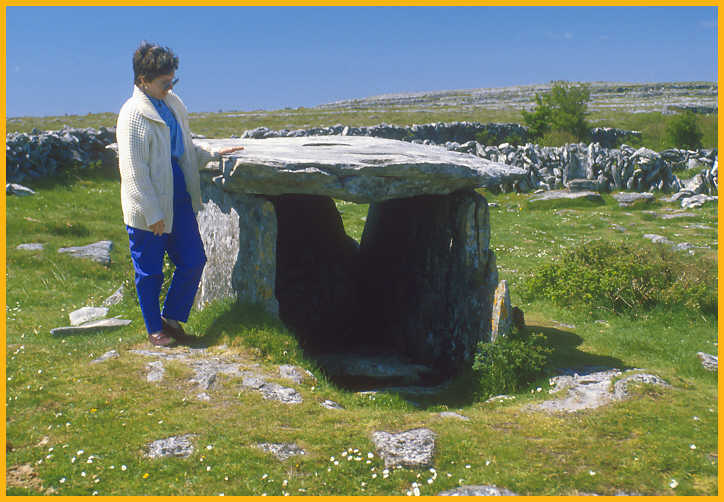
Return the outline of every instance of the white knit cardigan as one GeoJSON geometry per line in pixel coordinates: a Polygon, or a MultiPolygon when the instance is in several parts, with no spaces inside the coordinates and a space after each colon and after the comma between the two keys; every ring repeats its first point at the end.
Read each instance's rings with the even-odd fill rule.
{"type": "MultiPolygon", "coordinates": [[[[173,222],[173,177],[171,163],[170,131],[149,98],[135,85],[133,95],[123,105],[119,113],[116,131],[118,147],[119,168],[121,177],[121,199],[124,222],[128,226],[149,231],[149,226],[163,219],[166,233],[171,233],[173,222]]],[[[217,157],[194,145],[191,138],[186,107],[178,96],[169,91],[164,100],[174,114],[182,130],[185,154],[178,160],[184,175],[187,190],[190,195],[194,212],[201,208],[200,180],[199,170],[208,162],[217,157]]]]}

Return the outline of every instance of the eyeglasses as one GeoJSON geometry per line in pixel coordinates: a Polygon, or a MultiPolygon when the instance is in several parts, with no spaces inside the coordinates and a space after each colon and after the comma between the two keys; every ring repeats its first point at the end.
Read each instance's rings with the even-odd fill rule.
{"type": "Polygon", "coordinates": [[[165,90],[171,89],[173,87],[178,83],[179,79],[180,78],[176,78],[169,82],[167,82],[162,84],[162,88],[165,90]]]}

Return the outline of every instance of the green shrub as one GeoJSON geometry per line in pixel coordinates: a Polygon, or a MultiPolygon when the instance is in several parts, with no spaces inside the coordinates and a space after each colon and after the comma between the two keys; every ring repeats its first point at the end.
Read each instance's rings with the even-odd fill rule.
{"type": "Polygon", "coordinates": [[[584,141],[588,138],[590,126],[586,119],[587,111],[587,104],[590,99],[590,88],[588,84],[573,85],[565,81],[555,81],[550,92],[542,95],[536,94],[535,99],[536,105],[531,113],[522,109],[521,113],[525,123],[529,129],[529,134],[533,140],[541,138],[550,131],[561,131],[569,133],[576,138],[576,142],[584,141]]]}
{"type": "Polygon", "coordinates": [[[663,245],[632,245],[599,240],[586,243],[563,254],[558,261],[540,266],[524,284],[521,293],[527,299],[546,298],[559,305],[581,305],[605,308],[619,313],[652,308],[658,306],[680,306],[708,313],[716,313],[717,299],[717,269],[715,260],[699,257],[694,264],[682,254],[663,245]]]}
{"type": "Polygon", "coordinates": [[[555,147],[562,146],[573,143],[578,143],[576,136],[569,132],[558,130],[553,130],[555,131],[550,131],[543,135],[539,142],[539,145],[544,146],[553,146],[555,147]]]}
{"type": "Polygon", "coordinates": [[[677,114],[669,120],[666,129],[666,140],[672,146],[677,148],[696,149],[702,148],[702,142],[703,134],[698,124],[696,115],[690,111],[686,111],[683,113],[677,114]]]}
{"type": "Polygon", "coordinates": [[[476,399],[483,400],[495,395],[518,392],[537,379],[542,376],[552,350],[547,344],[547,338],[541,333],[528,334],[524,329],[513,334],[508,338],[499,339],[494,343],[479,343],[474,357],[473,368],[475,395],[476,399]]]}

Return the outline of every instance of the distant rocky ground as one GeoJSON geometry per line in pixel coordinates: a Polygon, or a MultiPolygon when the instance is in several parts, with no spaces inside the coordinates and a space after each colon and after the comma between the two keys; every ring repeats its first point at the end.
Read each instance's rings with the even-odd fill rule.
{"type": "MultiPolygon", "coordinates": [[[[688,109],[700,113],[711,113],[717,111],[718,84],[714,82],[625,83],[613,82],[592,82],[589,109],[593,111],[612,110],[630,112],[653,112],[674,113],[682,109],[688,109]]],[[[477,108],[500,109],[505,108],[528,109],[533,107],[535,94],[551,91],[552,83],[506,87],[432,91],[386,94],[358,99],[341,100],[321,105],[316,108],[334,110],[375,109],[386,106],[395,107],[412,107],[418,111],[426,109],[433,111],[442,108],[477,108]]]]}

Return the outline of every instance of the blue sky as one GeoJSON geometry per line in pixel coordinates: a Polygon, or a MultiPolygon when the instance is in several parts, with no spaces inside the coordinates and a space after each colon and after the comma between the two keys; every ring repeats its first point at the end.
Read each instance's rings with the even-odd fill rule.
{"type": "Polygon", "coordinates": [[[239,7],[7,7],[7,116],[81,114],[92,112],[116,112],[132,91],[132,53],[143,39],[171,47],[180,57],[178,92],[191,112],[268,109],[316,105],[332,101],[389,93],[536,84],[553,80],[634,82],[716,80],[717,7],[239,7]]]}

